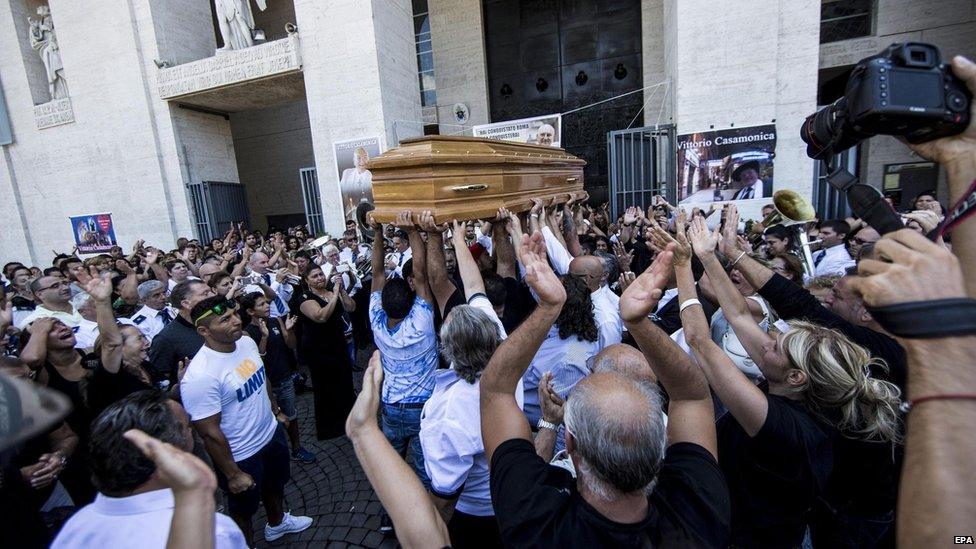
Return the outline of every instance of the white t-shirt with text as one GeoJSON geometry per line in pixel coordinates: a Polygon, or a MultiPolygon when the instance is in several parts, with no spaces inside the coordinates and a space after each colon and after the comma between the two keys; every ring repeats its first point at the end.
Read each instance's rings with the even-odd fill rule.
{"type": "Polygon", "coordinates": [[[245,335],[237,341],[235,351],[228,353],[218,352],[204,345],[191,361],[180,385],[183,404],[192,421],[203,420],[216,414],[221,413],[220,428],[228,442],[235,462],[239,462],[255,454],[271,440],[278,423],[272,412],[267,391],[266,369],[260,357],[257,345],[251,338],[245,335]]]}

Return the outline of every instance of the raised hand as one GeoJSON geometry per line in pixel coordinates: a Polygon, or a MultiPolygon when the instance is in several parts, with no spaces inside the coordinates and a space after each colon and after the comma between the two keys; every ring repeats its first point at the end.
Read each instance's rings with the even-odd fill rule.
{"type": "Polygon", "coordinates": [[[964,280],[958,258],[942,246],[909,229],[902,229],[886,235],[875,244],[875,252],[879,259],[863,259],[858,265],[859,277],[850,277],[849,287],[862,296],[869,306],[878,307],[906,302],[925,301],[966,297],[964,280]]]}
{"type": "Polygon", "coordinates": [[[688,238],[694,249],[695,254],[701,259],[705,257],[713,254],[720,238],[719,231],[717,227],[714,232],[709,230],[703,218],[699,217],[695,217],[692,221],[691,226],[688,232],[688,238]]]}
{"type": "Polygon", "coordinates": [[[724,213],[725,217],[722,230],[722,239],[719,245],[721,250],[726,256],[730,256],[735,252],[739,250],[738,233],[738,227],[740,218],[737,206],[733,203],[729,203],[726,208],[724,213]]]}
{"type": "Polygon", "coordinates": [[[346,433],[351,437],[357,432],[365,428],[377,428],[377,414],[380,402],[380,393],[383,382],[384,373],[380,353],[377,349],[372,355],[363,378],[362,388],[346,421],[346,433]]]}
{"type": "Polygon", "coordinates": [[[401,229],[408,230],[414,229],[415,225],[412,219],[412,212],[409,210],[403,210],[396,215],[394,222],[394,226],[401,229]]]}
{"type": "Polygon", "coordinates": [[[654,260],[650,266],[624,291],[620,299],[620,317],[625,322],[638,322],[647,317],[655,307],[663,294],[663,289],[669,280],[672,268],[674,244],[669,244],[654,260]]]}
{"type": "Polygon", "coordinates": [[[630,271],[633,258],[633,252],[628,252],[624,246],[619,242],[613,243],[613,251],[618,260],[621,272],[630,271]]]}
{"type": "Polygon", "coordinates": [[[97,302],[106,302],[110,301],[113,289],[111,281],[97,276],[87,281],[83,286],[86,292],[97,302]]]}
{"type": "Polygon", "coordinates": [[[421,230],[428,233],[443,233],[447,228],[447,223],[440,225],[436,224],[434,217],[431,211],[425,209],[420,215],[418,224],[421,230]]]}
{"type": "Polygon", "coordinates": [[[563,422],[565,401],[553,388],[553,376],[552,372],[546,372],[542,377],[539,383],[538,390],[538,394],[542,417],[546,421],[558,425],[563,422]]]}
{"type": "Polygon", "coordinates": [[[532,206],[530,210],[530,215],[534,215],[538,216],[543,213],[544,207],[542,200],[538,198],[531,198],[532,206]]]}
{"type": "Polygon", "coordinates": [[[127,260],[119,259],[115,263],[116,270],[123,274],[127,275],[135,273],[135,271],[132,267],[127,260]]]}
{"type": "Polygon", "coordinates": [[[625,211],[623,218],[623,223],[626,225],[631,225],[635,223],[637,219],[638,215],[635,207],[628,207],[625,211]]]}
{"type": "Polygon", "coordinates": [[[292,331],[297,322],[298,316],[289,314],[285,317],[284,326],[285,330],[292,331]]]}
{"type": "Polygon", "coordinates": [[[146,262],[151,265],[156,263],[159,259],[160,255],[159,251],[154,248],[149,250],[148,250],[145,256],[146,262]]]}
{"type": "Polygon", "coordinates": [[[542,305],[561,308],[566,299],[566,293],[562,283],[552,270],[547,259],[544,239],[539,231],[535,231],[530,238],[523,238],[517,254],[526,270],[525,282],[536,292],[542,305]]]}
{"type": "Polygon", "coordinates": [[[155,464],[157,477],[167,486],[177,493],[196,492],[212,494],[217,485],[216,477],[211,468],[194,455],[152,437],[138,429],[132,429],[125,432],[123,436],[132,443],[148,458],[155,464]]]}
{"type": "Polygon", "coordinates": [[[451,236],[456,250],[458,246],[463,247],[467,247],[466,240],[466,232],[467,222],[454,219],[451,223],[451,236]]]}

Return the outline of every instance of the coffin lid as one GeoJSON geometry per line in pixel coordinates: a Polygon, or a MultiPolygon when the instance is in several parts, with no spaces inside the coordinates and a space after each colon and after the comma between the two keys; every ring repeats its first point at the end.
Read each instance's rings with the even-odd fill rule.
{"type": "Polygon", "coordinates": [[[368,161],[367,168],[372,171],[393,168],[450,163],[473,164],[490,164],[507,163],[560,166],[584,166],[585,161],[568,153],[559,147],[520,143],[483,138],[456,136],[425,136],[403,140],[397,148],[391,149],[368,161]]]}

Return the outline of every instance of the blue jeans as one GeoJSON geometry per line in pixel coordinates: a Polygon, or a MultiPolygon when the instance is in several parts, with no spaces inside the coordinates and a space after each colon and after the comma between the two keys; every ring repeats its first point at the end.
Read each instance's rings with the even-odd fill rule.
{"type": "Polygon", "coordinates": [[[430,482],[424,466],[423,452],[419,437],[422,408],[420,405],[388,404],[384,403],[381,407],[383,411],[381,425],[384,434],[396,451],[406,459],[408,445],[411,456],[412,467],[426,489],[430,489],[430,482]]]}

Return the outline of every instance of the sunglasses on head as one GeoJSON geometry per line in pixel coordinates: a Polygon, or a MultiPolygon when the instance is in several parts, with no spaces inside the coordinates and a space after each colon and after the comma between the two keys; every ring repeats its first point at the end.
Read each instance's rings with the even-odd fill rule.
{"type": "Polygon", "coordinates": [[[229,299],[216,303],[194,319],[194,326],[198,325],[200,321],[212,315],[220,316],[226,313],[226,312],[237,308],[237,303],[233,300],[229,299]]]}

